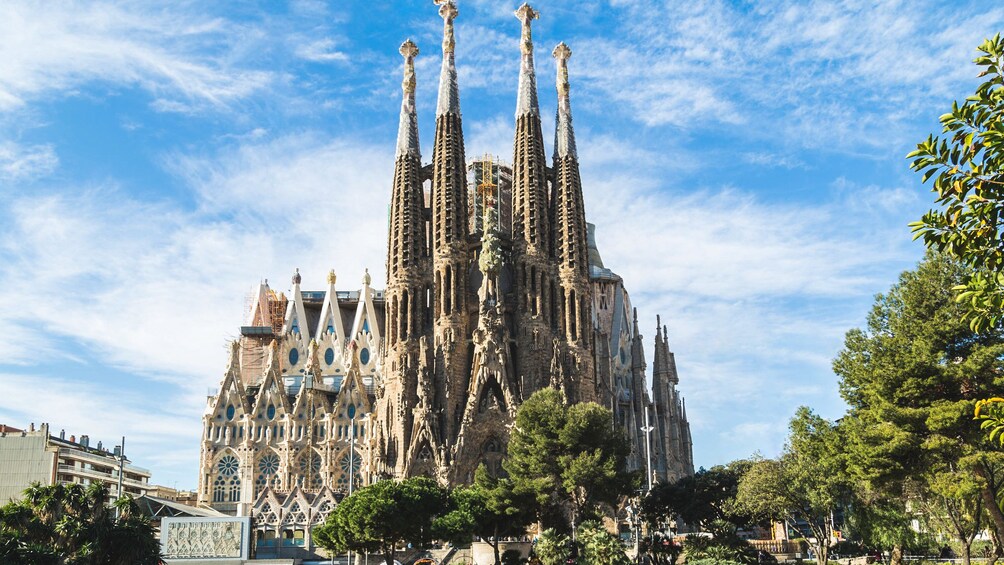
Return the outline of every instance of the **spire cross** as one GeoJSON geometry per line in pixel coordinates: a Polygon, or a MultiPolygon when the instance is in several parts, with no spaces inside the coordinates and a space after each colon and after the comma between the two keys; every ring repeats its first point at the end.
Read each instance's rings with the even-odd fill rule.
{"type": "Polygon", "coordinates": [[[553,57],[557,59],[557,77],[556,81],[558,93],[560,97],[567,97],[569,92],[569,82],[568,75],[567,60],[571,57],[572,53],[571,49],[562,41],[555,48],[552,53],[553,57]]]}
{"type": "Polygon", "coordinates": [[[405,59],[405,63],[404,78],[402,84],[402,88],[406,94],[414,94],[416,86],[416,81],[414,69],[414,59],[419,53],[419,49],[409,38],[400,46],[399,51],[405,59]]]}
{"type": "Polygon", "coordinates": [[[459,13],[453,0],[435,0],[435,3],[440,6],[439,11],[439,15],[444,19],[444,25],[443,50],[444,54],[453,54],[455,46],[453,21],[459,13]]]}
{"type": "Polygon", "coordinates": [[[528,3],[524,3],[516,10],[515,15],[522,23],[521,46],[521,52],[525,55],[532,54],[532,46],[531,21],[539,18],[539,12],[530,7],[528,3]]]}

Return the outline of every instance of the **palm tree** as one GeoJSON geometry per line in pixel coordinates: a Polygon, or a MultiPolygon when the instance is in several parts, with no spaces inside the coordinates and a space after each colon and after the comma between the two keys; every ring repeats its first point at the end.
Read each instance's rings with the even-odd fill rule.
{"type": "Polygon", "coordinates": [[[107,488],[101,484],[93,484],[86,487],[78,484],[60,484],[49,486],[35,484],[25,491],[23,498],[0,508],[0,565],[19,563],[35,563],[42,565],[160,565],[159,545],[149,521],[140,514],[134,501],[128,496],[120,499],[110,506],[107,488]]]}

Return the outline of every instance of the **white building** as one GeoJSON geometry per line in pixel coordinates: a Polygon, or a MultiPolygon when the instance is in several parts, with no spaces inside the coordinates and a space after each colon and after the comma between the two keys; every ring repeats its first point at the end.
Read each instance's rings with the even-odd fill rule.
{"type": "MultiPolygon", "coordinates": [[[[16,499],[32,484],[52,485],[58,483],[76,483],[86,485],[96,482],[104,483],[113,496],[118,494],[120,459],[116,454],[104,448],[101,442],[91,447],[88,435],[65,438],[65,433],[61,431],[59,436],[50,435],[48,424],[43,424],[36,430],[33,423],[27,431],[0,424],[0,504],[16,499]]],[[[148,492],[153,487],[149,483],[150,471],[132,464],[126,458],[122,467],[122,492],[137,497],[148,492]]]]}

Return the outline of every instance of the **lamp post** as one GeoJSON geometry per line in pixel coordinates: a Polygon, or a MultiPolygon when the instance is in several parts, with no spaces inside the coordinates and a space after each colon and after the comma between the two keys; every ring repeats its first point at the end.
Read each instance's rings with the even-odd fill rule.
{"type": "Polygon", "coordinates": [[[646,495],[652,488],[651,452],[651,447],[650,434],[655,428],[649,425],[649,415],[648,408],[646,407],[644,416],[645,426],[639,429],[646,434],[646,466],[647,488],[646,495]]]}
{"type": "MultiPolygon", "coordinates": [[[[651,440],[650,435],[654,428],[649,423],[649,411],[647,406],[644,413],[644,420],[645,426],[639,429],[645,433],[646,443],[645,441],[646,453],[646,484],[647,486],[646,495],[651,492],[652,486],[651,451],[651,440]]],[[[650,534],[650,544],[649,548],[651,552],[652,538],[650,534]]],[[[640,521],[639,519],[639,539],[640,537],[640,521]]]]}

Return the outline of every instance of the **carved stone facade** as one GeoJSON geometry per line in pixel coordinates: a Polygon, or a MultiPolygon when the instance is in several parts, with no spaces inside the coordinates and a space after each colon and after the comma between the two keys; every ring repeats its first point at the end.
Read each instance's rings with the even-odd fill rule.
{"type": "Polygon", "coordinates": [[[651,425],[652,470],[661,481],[693,473],[689,425],[678,393],[675,363],[663,329],[656,335],[652,398],[648,393],[642,337],[621,278],[603,266],[587,224],[569,101],[568,62],[572,51],[562,43],[556,49],[558,103],[554,154],[550,167],[545,159],[530,27],[538,12],[525,5],[516,12],[523,26],[513,165],[481,161],[466,163],[456,69],[453,61],[455,4],[439,1],[445,28],[432,163],[422,163],[414,95],[416,46],[409,40],[400,47],[404,62],[403,94],[389,216],[386,293],[371,289],[368,272],[359,291],[337,292],[332,271],[325,292],[300,291],[300,273],[295,273],[289,298],[263,283],[256,289],[218,394],[210,397],[204,420],[199,501],[228,512],[279,516],[278,507],[308,526],[350,487],[384,477],[427,475],[452,484],[469,481],[480,463],[499,473],[515,411],[535,390],[555,386],[569,402],[594,401],[610,407],[632,442],[631,468],[645,468],[645,413],[651,425]],[[288,511],[293,502],[318,513],[288,511]]]}
{"type": "Polygon", "coordinates": [[[240,563],[250,555],[250,525],[248,519],[236,518],[164,518],[161,523],[162,554],[168,563],[182,563],[189,561],[217,560],[222,563],[240,563]]]}

